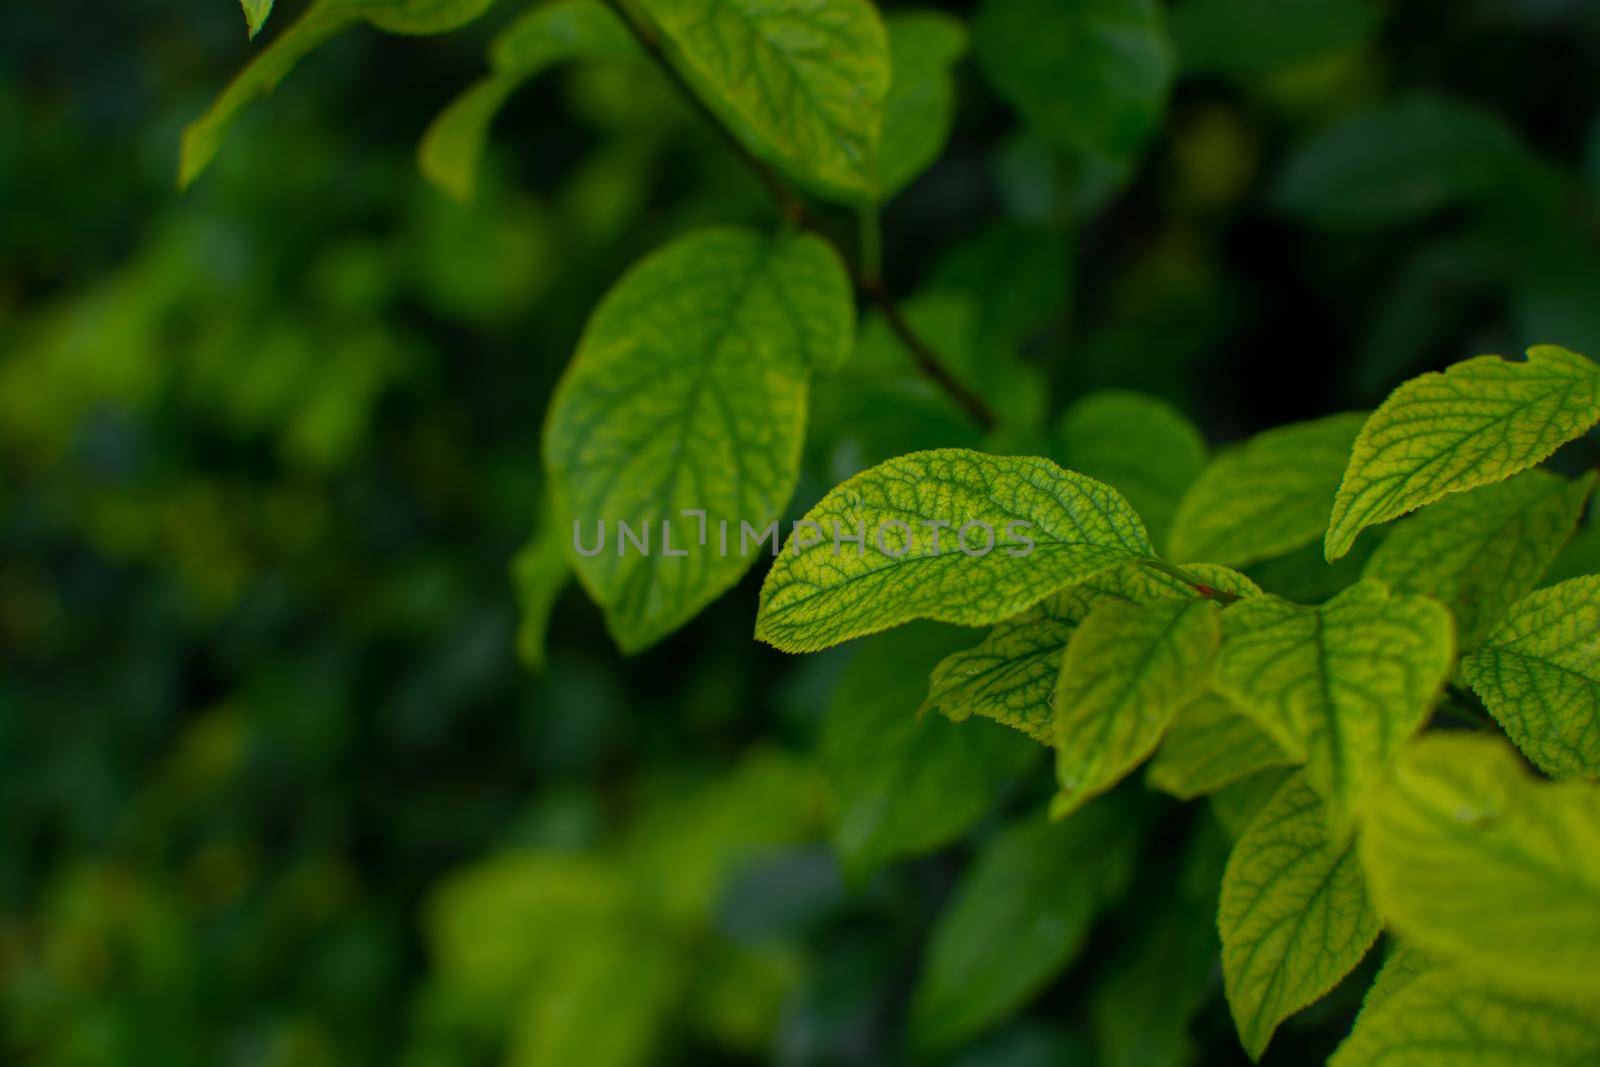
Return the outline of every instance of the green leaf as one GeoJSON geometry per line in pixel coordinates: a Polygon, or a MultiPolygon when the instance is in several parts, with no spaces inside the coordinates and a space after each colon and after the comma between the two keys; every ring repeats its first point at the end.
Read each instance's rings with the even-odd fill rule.
{"type": "Polygon", "coordinates": [[[813,651],[922,617],[971,626],[994,624],[1023,610],[1060,588],[1082,581],[1121,562],[1150,555],[1151,549],[1138,516],[1111,487],[1037,457],[1000,457],[959,449],[940,449],[898,457],[859,474],[834,488],[805,516],[768,575],[762,589],[756,637],[786,651],[813,651]],[[841,540],[862,534],[863,547],[841,540]]]}
{"type": "Polygon", "coordinates": [[[1282,209],[1326,225],[1385,225],[1405,222],[1474,198],[1501,186],[1507,170],[1518,162],[1522,150],[1500,121],[1472,107],[1427,97],[1410,97],[1346,119],[1313,137],[1293,155],[1277,183],[1274,198],[1282,209]]]}
{"type": "Polygon", "coordinates": [[[1174,8],[1169,16],[1173,40],[1185,73],[1257,74],[1302,63],[1330,52],[1350,48],[1369,37],[1382,18],[1382,7],[1370,0],[1190,0],[1174,8]]]}
{"type": "Polygon", "coordinates": [[[418,161],[424,177],[460,201],[472,199],[490,127],[506,100],[527,81],[559,62],[571,59],[630,59],[640,55],[629,30],[599,0],[558,0],[529,10],[497,37],[490,51],[491,71],[455,98],[430,124],[419,146],[418,161]]]}
{"type": "Polygon", "coordinates": [[[1293,772],[1289,767],[1276,767],[1261,770],[1223,786],[1208,798],[1211,810],[1226,833],[1235,840],[1243,834],[1257,813],[1261,810],[1293,772]]]}
{"type": "Polygon", "coordinates": [[[1349,839],[1341,843],[1328,837],[1328,817],[1318,792],[1309,785],[1303,772],[1289,778],[1255,817],[1233,848],[1224,877],[1218,916],[1226,996],[1244,1047],[1253,1060],[1261,1057],[1279,1023],[1330,991],[1362,958],[1379,933],[1380,924],[1369,903],[1361,868],[1349,839]]]}
{"type": "Polygon", "coordinates": [[[888,201],[930,165],[944,149],[955,116],[955,88],[951,70],[967,50],[967,33],[958,19],[937,11],[909,11],[891,16],[886,23],[892,66],[892,79],[885,102],[881,141],[878,151],[878,201],[888,201]]]}
{"type": "Polygon", "coordinates": [[[1489,1067],[1586,1067],[1600,1061],[1600,1004],[1591,998],[1558,997],[1502,988],[1490,981],[1450,969],[1438,969],[1421,974],[1358,1019],[1357,1026],[1328,1063],[1334,1067],[1489,1067]]]}
{"type": "MultiPolygon", "coordinates": [[[[977,713],[1018,729],[1043,744],[1055,745],[1054,697],[1069,636],[1097,603],[1108,598],[1130,603],[1197,595],[1191,586],[1136,562],[1124,564],[1054,594],[1019,615],[997,624],[980,644],[943,659],[933,672],[923,711],[938,709],[957,723],[977,713]]],[[[1242,575],[1214,565],[1194,564],[1187,568],[1195,577],[1218,590],[1238,596],[1256,595],[1260,591],[1242,575]]]]}
{"type": "Polygon", "coordinates": [[[1564,443],[1582,434],[1600,419],[1600,367],[1579,355],[1551,345],[1529,348],[1526,362],[1513,362],[1493,356],[1478,357],[1414,379],[1397,388],[1362,427],[1337,495],[1325,541],[1325,553],[1330,562],[1346,554],[1360,531],[1452,494],[1504,479],[1541,462],[1564,443]]]}
{"type": "Polygon", "coordinates": [[[878,188],[877,154],[891,74],[888,39],[875,7],[866,0],[639,0],[639,6],[660,29],[677,63],[706,100],[756,152],[785,166],[807,181],[857,200],[871,199],[878,188]]]}
{"type": "Polygon", "coordinates": [[[188,187],[214,159],[235,116],[249,103],[272,92],[302,58],[361,18],[388,32],[406,34],[444,33],[479,17],[494,0],[317,0],[263,51],[225,89],[204,115],[187,125],[183,130],[178,183],[181,190],[188,187]]]}
{"type": "Polygon", "coordinates": [[[553,398],[545,433],[545,455],[555,501],[574,522],[577,574],[606,614],[610,629],[625,652],[638,651],[671,632],[738,580],[762,546],[755,539],[782,514],[796,483],[811,370],[833,366],[850,351],[853,308],[848,280],[832,248],[812,235],[766,237],[744,230],[713,228],[682,238],[636,265],[599,305],[553,398]],[[617,523],[648,536],[648,555],[624,540],[617,523]],[[602,551],[589,555],[602,528],[609,538],[602,551]]]}
{"type": "Polygon", "coordinates": [[[1082,0],[1070,4],[1049,0],[985,0],[973,19],[975,59],[990,85],[1058,152],[1091,154],[1119,163],[1135,157],[1159,125],[1175,70],[1172,50],[1166,36],[1161,6],[1151,0],[1082,0]]]}
{"type": "Polygon", "coordinates": [[[1191,599],[1132,604],[1109,600],[1096,605],[1070,638],[1055,696],[1058,793],[1051,804],[1052,817],[1064,817],[1121,780],[1153,751],[1180,704],[1204,685],[1220,639],[1219,609],[1213,600],[1191,599]]]}
{"type": "Polygon", "coordinates": [[[1065,465],[1106,482],[1121,492],[1143,519],[1152,540],[1158,547],[1166,543],[1179,502],[1206,465],[1206,447],[1199,433],[1178,411],[1165,401],[1133,392],[1105,391],[1088,395],[1065,411],[1054,432],[1065,465]]]}
{"type": "Polygon", "coordinates": [[[1272,596],[1235,603],[1223,613],[1224,642],[1214,672],[1213,686],[1253,718],[1285,752],[1306,758],[1308,781],[1324,799],[1335,838],[1347,829],[1352,807],[1370,782],[1384,771],[1404,741],[1422,724],[1450,669],[1454,653],[1452,624],[1448,611],[1437,602],[1421,597],[1391,596],[1381,583],[1365,580],[1319,607],[1302,607],[1272,596]]]}
{"type": "Polygon", "coordinates": [[[247,23],[249,37],[253,39],[257,35],[272,11],[273,5],[273,0],[239,0],[247,23]]]}
{"type": "Polygon", "coordinates": [[[1148,768],[1147,781],[1153,787],[1185,800],[1212,793],[1231,783],[1266,768],[1290,765],[1294,760],[1232,702],[1208,689],[1181,707],[1148,768]]]}
{"type": "Polygon", "coordinates": [[[557,517],[553,508],[546,505],[538,529],[526,545],[519,551],[512,564],[512,578],[521,619],[517,634],[517,652],[524,666],[534,673],[542,673],[547,663],[545,646],[550,616],[559,595],[566,585],[571,573],[566,550],[569,525],[557,517]]]}
{"type": "Polygon", "coordinates": [[[925,676],[937,661],[969,638],[962,631],[922,624],[887,633],[861,645],[829,703],[820,743],[821,757],[835,788],[838,812],[833,842],[848,875],[857,883],[886,862],[931,851],[956,839],[990,811],[1001,784],[1033,758],[1038,748],[1012,732],[982,721],[958,725],[939,717],[916,715],[925,676]]]}
{"type": "Polygon", "coordinates": [[[1215,458],[1192,484],[1178,505],[1170,540],[1171,554],[1177,558],[1214,560],[1234,567],[1282,555],[1316,540],[1326,529],[1330,507],[1364,416],[1352,412],[1266,431],[1215,458]]]}
{"type": "Polygon", "coordinates": [[[1508,736],[1539,768],[1554,777],[1600,777],[1600,607],[1600,576],[1583,576],[1540,590],[1517,603],[1483,646],[1462,660],[1463,676],[1505,729],[1508,736]]]}
{"type": "Polygon", "coordinates": [[[1422,975],[1436,968],[1437,964],[1420,950],[1408,942],[1394,943],[1391,937],[1392,948],[1364,997],[1360,1014],[1357,1020],[1357,1027],[1361,1026],[1361,1019],[1370,1013],[1376,1012],[1388,999],[1422,975]]]}
{"type": "Polygon", "coordinates": [[[984,844],[934,928],[911,1001],[911,1029],[918,1046],[929,1051],[942,1050],[971,1037],[1011,1014],[1041,990],[1080,951],[1096,912],[1124,890],[1131,873],[1135,841],[1128,812],[1104,802],[1086,809],[1079,818],[1059,823],[1035,816],[1011,824],[984,844]]]}
{"type": "Polygon", "coordinates": [[[1398,523],[1367,563],[1363,575],[1384,581],[1394,592],[1430,595],[1445,603],[1456,617],[1460,646],[1470,649],[1481,643],[1515,601],[1532,591],[1573,531],[1595,480],[1593,474],[1572,482],[1538,470],[1448,498],[1398,523]]]}
{"type": "Polygon", "coordinates": [[[1507,743],[1484,735],[1431,734],[1406,749],[1391,776],[1376,790],[1364,814],[1360,848],[1375,906],[1387,925],[1428,953],[1526,988],[1593,994],[1600,967],[1600,787],[1581,782],[1551,783],[1533,779],[1507,743]]]}

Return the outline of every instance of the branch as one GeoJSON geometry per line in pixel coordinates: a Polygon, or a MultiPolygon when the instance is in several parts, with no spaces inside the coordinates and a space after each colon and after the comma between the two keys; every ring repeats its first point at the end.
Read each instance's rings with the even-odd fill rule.
{"type": "MultiPolygon", "coordinates": [[[[834,242],[819,230],[804,200],[772,167],[752,153],[704,100],[675,65],[652,31],[635,19],[622,0],[604,0],[609,8],[631,33],[641,48],[690,106],[751,171],[773,199],[786,220],[827,240],[840,254],[841,261],[850,262],[834,242]]],[[[941,359],[904,318],[870,265],[871,277],[852,267],[849,272],[857,288],[883,315],[891,330],[906,348],[918,370],[941,387],[984,432],[994,429],[999,419],[983,399],[954,377],[941,359]]]]}

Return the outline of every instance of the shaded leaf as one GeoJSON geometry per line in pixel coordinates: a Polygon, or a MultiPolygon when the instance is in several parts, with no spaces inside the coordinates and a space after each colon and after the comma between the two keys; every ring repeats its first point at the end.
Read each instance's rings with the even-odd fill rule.
{"type": "Polygon", "coordinates": [[[951,70],[967,49],[967,35],[963,24],[953,17],[937,11],[908,11],[890,16],[886,22],[893,77],[885,101],[882,134],[878,154],[878,201],[889,201],[937,159],[946,144],[954,118],[956,92],[951,70]]]}
{"type": "Polygon", "coordinates": [[[1169,16],[1172,35],[1183,71],[1198,73],[1255,74],[1302,63],[1326,53],[1352,47],[1369,37],[1382,18],[1382,7],[1368,0],[1189,0],[1175,7],[1169,16]]]}
{"type": "Polygon", "coordinates": [[[1290,765],[1294,760],[1232,702],[1208,689],[1181,706],[1149,766],[1146,780],[1153,787],[1185,800],[1212,793],[1232,782],[1266,768],[1290,765]]]}

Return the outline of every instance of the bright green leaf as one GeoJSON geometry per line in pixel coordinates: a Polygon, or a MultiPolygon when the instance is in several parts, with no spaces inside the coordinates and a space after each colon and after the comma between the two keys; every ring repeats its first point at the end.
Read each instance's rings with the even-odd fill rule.
{"type": "Polygon", "coordinates": [[[1600,973],[1600,787],[1582,782],[1551,783],[1534,779],[1505,742],[1484,735],[1432,734],[1408,747],[1364,811],[1360,850],[1376,908],[1388,926],[1429,953],[1530,989],[1596,993],[1595,976],[1600,973]]]}
{"type": "Polygon", "coordinates": [[[830,701],[820,744],[822,760],[834,786],[839,810],[833,843],[848,874],[857,882],[886,862],[940,848],[968,830],[993,807],[998,786],[1035,756],[1038,748],[1017,734],[985,721],[957,725],[937,716],[916,714],[928,670],[970,637],[958,630],[919,624],[879,636],[861,645],[830,701]]]}
{"type": "Polygon", "coordinates": [[[573,522],[576,573],[605,613],[612,632],[625,651],[638,651],[676,629],[737,580],[762,548],[755,540],[781,515],[797,480],[810,372],[842,361],[851,345],[853,305],[845,272],[829,246],[812,235],[786,235],[771,239],[743,230],[721,229],[694,233],[643,260],[618,283],[596,310],[553,400],[546,428],[546,460],[556,501],[573,522]],[[625,540],[618,523],[647,538],[648,554],[625,540]],[[602,530],[609,539],[593,553],[602,530]]]}
{"type": "Polygon", "coordinates": [[[834,488],[806,515],[770,571],[762,590],[756,637],[786,651],[813,651],[922,617],[972,626],[993,624],[1018,613],[1062,587],[1082,581],[1121,562],[1150,555],[1151,549],[1138,516],[1111,487],[1037,457],[1000,457],[954,448],[901,456],[859,474],[834,488]],[[862,536],[861,546],[841,539],[862,536]]]}
{"type": "Polygon", "coordinates": [[[1219,610],[1214,600],[1192,599],[1133,604],[1108,599],[1093,608],[1069,640],[1055,697],[1058,793],[1051,805],[1052,816],[1063,817],[1115,784],[1153,751],[1180,704],[1204,685],[1220,638],[1219,610]]]}
{"type": "Polygon", "coordinates": [[[1518,602],[1478,650],[1462,660],[1463,675],[1512,740],[1540,769],[1555,777],[1600,777],[1600,576],[1584,576],[1541,590],[1518,602]]]}
{"type": "Polygon", "coordinates": [[[249,37],[252,39],[257,35],[272,11],[273,5],[273,0],[239,0],[247,23],[249,37]]]}
{"type": "Polygon", "coordinates": [[[1331,1067],[1521,1067],[1589,1067],[1600,1060],[1600,1003],[1592,998],[1558,997],[1502,988],[1488,980],[1443,967],[1423,973],[1360,1017],[1353,1032],[1329,1062],[1331,1067]]]}
{"type": "Polygon", "coordinates": [[[1182,799],[1191,799],[1214,792],[1232,782],[1266,768],[1289,765],[1292,758],[1231,701],[1207,689],[1181,707],[1150,764],[1146,779],[1151,786],[1182,799]]]}
{"type": "Polygon", "coordinates": [[[1152,0],[1083,0],[1067,4],[1054,0],[986,0],[973,19],[976,62],[991,85],[1055,150],[1127,161],[1138,153],[1160,123],[1175,65],[1160,6],[1152,0]]]}
{"type": "Polygon", "coordinates": [[[873,197],[878,186],[876,159],[891,76],[888,37],[875,7],[866,0],[639,0],[639,6],[662,32],[678,63],[706,100],[758,153],[771,157],[810,182],[859,200],[873,197]]]}
{"type": "Polygon", "coordinates": [[[1215,458],[1190,487],[1178,505],[1170,541],[1171,555],[1185,559],[1206,559],[1237,566],[1282,555],[1314,541],[1326,530],[1330,508],[1364,416],[1352,412],[1266,431],[1215,458]]]}
{"type": "Polygon", "coordinates": [[[1251,74],[1274,70],[1315,59],[1324,54],[1358,44],[1372,33],[1382,17],[1382,7],[1371,0],[1190,0],[1175,7],[1169,17],[1172,36],[1184,71],[1198,73],[1251,74]]]}
{"type": "Polygon", "coordinates": [[[1380,582],[1363,581],[1320,607],[1302,607],[1274,597],[1253,598],[1233,605],[1223,613],[1224,643],[1217,660],[1213,685],[1254,719],[1285,752],[1306,758],[1309,783],[1323,796],[1335,837],[1343,835],[1354,804],[1370,782],[1382,773],[1404,741],[1421,726],[1450,669],[1454,653],[1452,624],[1448,611],[1433,599],[1390,595],[1380,582]]]}
{"type": "Polygon", "coordinates": [[[492,72],[462,92],[430,124],[419,146],[418,164],[424,176],[459,200],[469,200],[473,195],[492,120],[507,100],[525,82],[559,62],[570,59],[626,59],[638,56],[638,49],[628,29],[598,0],[560,0],[529,10],[497,37],[490,51],[492,72]]]}
{"type": "Polygon", "coordinates": [[[1303,772],[1290,777],[1254,819],[1235,845],[1224,876],[1218,919],[1227,999],[1244,1046],[1253,1060],[1260,1057],[1280,1022],[1330,991],[1361,959],[1379,933],[1380,924],[1369,903],[1362,871],[1350,840],[1339,843],[1328,836],[1328,818],[1318,792],[1310,787],[1303,772]]]}
{"type": "Polygon", "coordinates": [[[1166,543],[1180,499],[1206,466],[1206,447],[1199,433],[1170,403],[1133,392],[1107,391],[1090,394],[1066,410],[1054,431],[1065,465],[1108,483],[1122,493],[1143,519],[1152,540],[1158,547],[1166,543]]]}
{"type": "MultiPolygon", "coordinates": [[[[1055,744],[1055,714],[1053,700],[1067,643],[1073,630],[1099,601],[1110,598],[1132,603],[1197,595],[1188,584],[1138,563],[1127,563],[1054,594],[1024,612],[995,626],[980,644],[947,657],[933,670],[924,711],[938,709],[957,723],[976,713],[1014,727],[1047,746],[1055,744]]],[[[1218,590],[1238,596],[1256,595],[1260,591],[1242,575],[1214,565],[1194,564],[1187,568],[1195,577],[1218,590]]]]}
{"type": "Polygon", "coordinates": [[[944,1049],[976,1034],[1022,1006],[1068,964],[1083,944],[1093,918],[1107,900],[1121,893],[1130,875],[1135,843],[1129,811],[1105,803],[1089,807],[1077,818],[1061,823],[1035,817],[1016,822],[991,838],[980,851],[935,927],[912,999],[911,1028],[918,1045],[929,1050],[944,1049]]]}
{"type": "Polygon", "coordinates": [[[1457,623],[1461,647],[1476,647],[1516,601],[1532,590],[1571,535],[1594,482],[1593,475],[1572,482],[1537,470],[1448,498],[1398,523],[1367,563],[1363,575],[1384,581],[1394,592],[1430,595],[1450,606],[1457,623]]]}
{"type": "Polygon", "coordinates": [[[1489,356],[1478,357],[1414,379],[1397,388],[1361,428],[1335,502],[1324,547],[1330,561],[1346,554],[1360,531],[1456,493],[1501,480],[1533,466],[1600,420],[1600,367],[1580,355],[1552,346],[1529,348],[1525,363],[1489,356]]]}
{"type": "Polygon", "coordinates": [[[878,152],[879,201],[888,201],[937,159],[947,141],[954,118],[955,88],[951,70],[967,49],[967,34],[959,20],[937,11],[909,11],[891,16],[887,21],[888,42],[892,61],[892,81],[885,101],[881,141],[878,152]]]}

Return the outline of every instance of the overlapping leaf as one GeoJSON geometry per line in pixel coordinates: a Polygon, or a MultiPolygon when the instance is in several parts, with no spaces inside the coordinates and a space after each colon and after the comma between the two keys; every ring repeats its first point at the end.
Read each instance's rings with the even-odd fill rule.
{"type": "Polygon", "coordinates": [[[521,619],[517,635],[517,652],[524,666],[535,673],[543,672],[546,662],[546,639],[550,616],[556,600],[572,575],[566,548],[570,534],[569,526],[546,504],[535,534],[516,556],[512,565],[512,579],[521,619]]]}
{"type": "Polygon", "coordinates": [[[1367,563],[1363,575],[1384,581],[1396,593],[1428,594],[1445,603],[1456,617],[1461,647],[1475,648],[1515,602],[1532,590],[1571,535],[1594,482],[1593,475],[1572,482],[1541,471],[1528,471],[1511,479],[1452,496],[1398,523],[1367,563]]]}
{"type": "Polygon", "coordinates": [[[938,157],[948,139],[955,112],[955,85],[950,71],[967,49],[967,34],[959,20],[937,11],[910,11],[890,16],[886,25],[892,65],[892,80],[884,105],[884,119],[878,154],[878,200],[886,201],[892,198],[938,157]]]}
{"type": "Polygon", "coordinates": [[[1213,685],[1253,718],[1285,752],[1306,758],[1308,782],[1324,799],[1336,838],[1347,828],[1352,807],[1370,781],[1381,774],[1405,740],[1422,724],[1453,660],[1453,630],[1448,611],[1433,599],[1391,595],[1380,583],[1365,580],[1320,607],[1303,607],[1269,596],[1235,603],[1224,614],[1224,643],[1216,665],[1213,685]]]}
{"type": "Polygon", "coordinates": [[[944,449],[903,455],[858,474],[833,489],[805,516],[769,573],[762,590],[756,637],[786,651],[812,651],[922,617],[971,626],[993,624],[1018,613],[1060,588],[1082,581],[1125,561],[1152,554],[1140,520],[1123,498],[1108,486],[1037,457],[999,457],[966,450],[944,449]]]}
{"type": "Polygon", "coordinates": [[[1178,558],[1214,560],[1234,567],[1278,556],[1315,541],[1326,530],[1330,508],[1364,416],[1352,412],[1269,430],[1216,457],[1189,488],[1177,508],[1170,543],[1171,553],[1178,558]]]}
{"type": "Polygon", "coordinates": [[[1262,1054],[1280,1022],[1326,993],[1359,962],[1379,933],[1379,922],[1368,901],[1362,871],[1351,842],[1330,839],[1324,804],[1303,773],[1295,773],[1268,801],[1235,845],[1224,876],[1218,922],[1223,948],[1223,973],[1227,998],[1245,1049],[1254,1060],[1262,1054]]]}
{"type": "Polygon", "coordinates": [[[1525,362],[1514,362],[1491,356],[1478,357],[1414,379],[1397,388],[1361,428],[1335,502],[1324,545],[1329,561],[1345,555],[1363,528],[1382,523],[1450,495],[1509,477],[1538,463],[1600,420],[1600,368],[1584,357],[1554,346],[1530,348],[1525,362]]]}
{"type": "Polygon", "coordinates": [[[498,36],[490,50],[491,72],[458,95],[430,124],[419,147],[418,162],[424,176],[459,200],[472,198],[491,123],[506,101],[521,85],[549,67],[567,59],[626,59],[638,56],[638,49],[628,29],[599,0],[560,0],[530,9],[498,36]]]}
{"type": "Polygon", "coordinates": [[[878,188],[877,155],[891,73],[886,32],[875,7],[867,0],[640,0],[639,6],[661,31],[676,60],[706,100],[756,152],[772,158],[811,183],[854,199],[872,198],[878,188]]]}
{"type": "Polygon", "coordinates": [[[556,503],[574,523],[577,574],[606,614],[613,635],[628,652],[646,647],[680,625],[737,580],[762,548],[757,539],[787,504],[797,477],[810,373],[844,359],[851,345],[853,308],[848,281],[833,251],[818,238],[799,234],[770,238],[730,228],[695,233],[648,257],[619,282],[593,315],[571,365],[555,393],[546,428],[546,462],[556,503]],[[623,541],[618,522],[645,534],[648,551],[623,541]],[[610,539],[594,552],[601,531],[610,539]]]}
{"type": "Polygon", "coordinates": [[[1600,576],[1581,576],[1537,592],[1518,603],[1479,649],[1462,660],[1463,675],[1519,748],[1545,772],[1555,777],[1600,777],[1600,576]]]}
{"type": "MultiPolygon", "coordinates": [[[[938,709],[958,723],[976,713],[1014,727],[1046,745],[1055,745],[1054,695],[1060,677],[1062,660],[1072,631],[1103,598],[1133,603],[1198,595],[1194,589],[1175,578],[1137,563],[1123,564],[1052,595],[1026,611],[995,626],[980,644],[945,658],[933,671],[924,710],[938,709]]],[[[1242,575],[1215,565],[1193,564],[1185,568],[1195,577],[1219,591],[1238,596],[1256,595],[1260,591],[1242,575]]]]}
{"type": "Polygon", "coordinates": [[[1146,778],[1151,786],[1185,800],[1211,793],[1261,769],[1288,765],[1294,760],[1231,701],[1207,689],[1180,707],[1149,767],[1146,778]]]}
{"type": "Polygon", "coordinates": [[[1292,66],[1355,44],[1367,37],[1381,20],[1382,8],[1372,0],[1297,0],[1292,4],[1274,0],[1190,0],[1174,8],[1170,16],[1172,36],[1185,72],[1256,74],[1292,66]]]}
{"type": "Polygon", "coordinates": [[[1180,704],[1204,685],[1220,638],[1220,611],[1214,601],[1194,598],[1135,604],[1109,599],[1096,604],[1069,639],[1054,700],[1058,792],[1051,805],[1052,816],[1064,817],[1118,782],[1153,751],[1180,704]]]}
{"type": "Polygon", "coordinates": [[[1528,988],[1595,995],[1595,975],[1600,972],[1600,787],[1585,782],[1547,783],[1530,776],[1506,742],[1491,737],[1433,733],[1409,747],[1364,811],[1360,849],[1374,904],[1387,925],[1430,954],[1528,988]]]}

